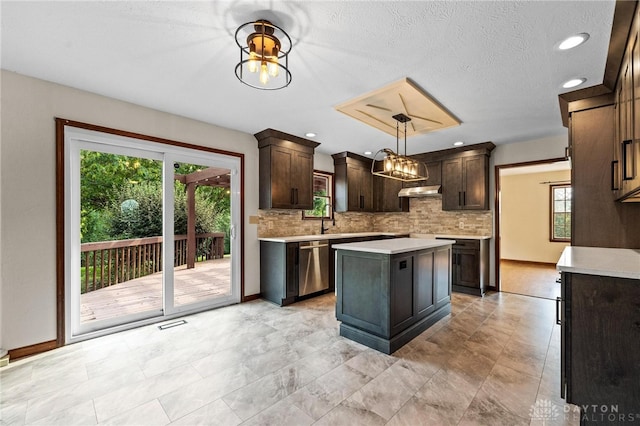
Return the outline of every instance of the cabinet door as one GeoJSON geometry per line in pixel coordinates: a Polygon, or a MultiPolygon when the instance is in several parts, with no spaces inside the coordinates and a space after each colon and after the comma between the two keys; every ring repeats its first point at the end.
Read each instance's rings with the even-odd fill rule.
{"type": "Polygon", "coordinates": [[[475,250],[465,249],[457,250],[457,258],[458,272],[457,281],[455,284],[468,287],[479,288],[480,286],[480,278],[479,253],[475,250]]]}
{"type": "Polygon", "coordinates": [[[611,189],[614,193],[616,197],[621,195],[622,185],[621,162],[621,141],[624,140],[622,135],[623,135],[622,125],[623,121],[622,104],[622,88],[618,87],[615,95],[614,112],[614,128],[613,151],[613,159],[611,163],[611,189]]]}
{"type": "Polygon", "coordinates": [[[295,208],[308,210],[313,209],[313,155],[311,154],[295,151],[290,183],[290,185],[294,190],[294,204],[295,208]]]}
{"type": "Polygon", "coordinates": [[[435,280],[439,278],[436,274],[436,259],[437,251],[431,251],[426,253],[422,252],[414,256],[414,260],[417,264],[415,271],[415,308],[417,319],[420,319],[428,315],[435,310],[435,280]]]}
{"type": "Polygon", "coordinates": [[[360,171],[360,195],[362,198],[361,210],[368,212],[374,212],[373,181],[373,176],[369,169],[361,168],[360,171]]]}
{"type": "Polygon", "coordinates": [[[462,159],[456,159],[446,160],[442,162],[442,210],[459,210],[462,205],[462,180],[463,176],[462,159]]]}
{"type": "Polygon", "coordinates": [[[348,211],[360,211],[362,206],[360,195],[361,168],[355,165],[347,164],[347,194],[348,204],[347,202],[348,211]]]}
{"type": "Polygon", "coordinates": [[[464,179],[462,191],[462,209],[477,210],[488,209],[487,196],[487,182],[488,184],[487,174],[488,160],[486,156],[482,155],[463,159],[463,177],[464,179]]]}
{"type": "Polygon", "coordinates": [[[409,199],[405,197],[399,197],[398,194],[402,187],[402,182],[397,180],[375,176],[373,177],[374,185],[374,211],[379,212],[409,212],[409,199]]]}
{"type": "Polygon", "coordinates": [[[435,161],[426,163],[427,169],[429,174],[429,178],[425,181],[421,182],[419,186],[428,186],[441,185],[442,181],[442,161],[435,161]]]}
{"type": "Polygon", "coordinates": [[[292,168],[295,161],[294,156],[294,151],[284,148],[273,146],[271,150],[271,208],[293,208],[295,195],[291,185],[292,173],[292,168]]]}
{"type": "Polygon", "coordinates": [[[416,314],[415,312],[414,277],[413,256],[409,255],[405,256],[393,256],[391,262],[391,283],[394,283],[390,286],[391,298],[390,314],[391,332],[391,336],[393,336],[407,327],[407,324],[413,322],[416,314]]]}

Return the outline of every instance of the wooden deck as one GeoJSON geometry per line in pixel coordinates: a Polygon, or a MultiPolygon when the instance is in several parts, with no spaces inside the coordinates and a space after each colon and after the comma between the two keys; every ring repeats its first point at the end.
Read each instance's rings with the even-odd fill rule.
{"type": "MultiPolygon", "coordinates": [[[[81,322],[100,320],[149,311],[162,309],[162,273],[160,272],[87,293],[81,295],[81,322]]],[[[201,301],[205,299],[231,294],[230,265],[231,257],[195,263],[195,268],[187,269],[185,265],[175,268],[174,277],[175,284],[174,297],[175,306],[201,301]]]]}

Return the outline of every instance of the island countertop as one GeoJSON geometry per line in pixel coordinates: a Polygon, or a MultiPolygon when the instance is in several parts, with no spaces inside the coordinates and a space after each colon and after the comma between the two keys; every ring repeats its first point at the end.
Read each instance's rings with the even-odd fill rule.
{"type": "Polygon", "coordinates": [[[632,249],[588,247],[570,246],[565,248],[557,264],[557,270],[563,272],[614,277],[635,279],[640,280],[640,250],[632,249]]]}
{"type": "Polygon", "coordinates": [[[455,244],[454,240],[412,238],[397,238],[391,239],[370,241],[350,243],[337,244],[332,247],[339,250],[347,250],[365,252],[371,253],[390,254],[390,255],[439,247],[455,244]]]}

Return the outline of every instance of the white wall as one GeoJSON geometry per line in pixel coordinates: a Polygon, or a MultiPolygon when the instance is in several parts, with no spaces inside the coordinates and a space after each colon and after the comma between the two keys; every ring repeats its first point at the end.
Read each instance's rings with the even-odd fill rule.
{"type": "Polygon", "coordinates": [[[326,172],[334,173],[334,166],[333,159],[331,155],[318,152],[315,152],[314,157],[314,169],[326,172]]]}
{"type": "Polygon", "coordinates": [[[54,116],[63,118],[245,154],[245,295],[259,294],[259,246],[257,238],[257,225],[248,224],[248,216],[258,213],[258,155],[257,142],[252,135],[188,119],[2,70],[1,81],[1,127],[0,190],[3,199],[0,208],[0,254],[1,287],[0,316],[0,347],[12,349],[56,339],[56,285],[55,138],[54,116]]]}
{"type": "MultiPolygon", "coordinates": [[[[565,134],[561,135],[532,140],[498,145],[492,153],[490,164],[490,201],[491,209],[495,211],[495,166],[558,158],[563,158],[565,154],[565,148],[568,144],[568,129],[565,134]]],[[[495,274],[495,238],[492,238],[490,244],[490,283],[493,287],[496,283],[495,274]]],[[[558,110],[558,120],[560,120],[560,113],[558,110]]]]}
{"type": "Polygon", "coordinates": [[[550,231],[550,185],[540,182],[570,181],[570,170],[501,176],[500,182],[501,196],[500,224],[501,242],[501,249],[500,254],[502,259],[555,263],[557,262],[563,249],[570,244],[561,242],[551,242],[549,237],[550,231]]]}

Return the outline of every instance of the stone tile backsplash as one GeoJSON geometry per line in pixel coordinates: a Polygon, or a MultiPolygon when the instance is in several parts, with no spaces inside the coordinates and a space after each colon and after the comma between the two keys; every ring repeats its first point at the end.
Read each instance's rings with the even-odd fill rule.
{"type": "MultiPolygon", "coordinates": [[[[493,235],[493,211],[442,211],[442,199],[438,197],[428,198],[410,198],[410,213],[359,213],[355,212],[335,213],[336,223],[334,227],[331,221],[325,221],[325,227],[330,229],[326,233],[377,232],[399,232],[429,234],[493,235]]],[[[302,211],[292,210],[259,210],[258,237],[272,237],[320,234],[320,220],[302,220],[302,211]]]]}

